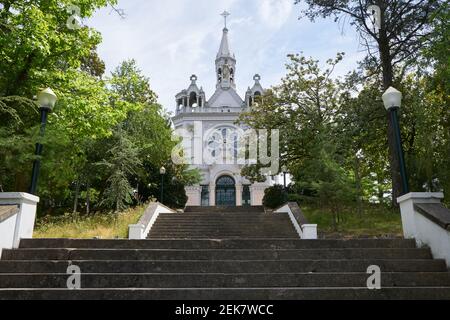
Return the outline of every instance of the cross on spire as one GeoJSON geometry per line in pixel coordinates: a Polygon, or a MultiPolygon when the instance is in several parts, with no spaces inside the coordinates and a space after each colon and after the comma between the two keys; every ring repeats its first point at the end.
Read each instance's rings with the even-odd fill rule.
{"type": "Polygon", "coordinates": [[[227,19],[229,15],[230,17],[230,13],[225,10],[225,11],[220,15],[224,17],[224,21],[225,29],[227,28],[227,19]]]}

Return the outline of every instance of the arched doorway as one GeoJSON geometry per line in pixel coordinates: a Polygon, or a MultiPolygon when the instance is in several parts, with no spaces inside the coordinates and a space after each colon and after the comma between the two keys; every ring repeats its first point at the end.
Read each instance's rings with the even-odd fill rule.
{"type": "Polygon", "coordinates": [[[222,176],[216,180],[216,206],[236,206],[236,194],[235,181],[232,177],[228,176],[222,176]]]}

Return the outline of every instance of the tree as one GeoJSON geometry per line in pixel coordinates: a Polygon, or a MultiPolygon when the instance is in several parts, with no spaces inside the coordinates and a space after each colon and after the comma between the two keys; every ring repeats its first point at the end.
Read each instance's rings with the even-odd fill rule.
{"type": "MultiPolygon", "coordinates": [[[[242,115],[240,121],[254,128],[280,128],[280,146],[281,162],[286,164],[300,192],[307,190],[324,205],[329,207],[333,214],[333,220],[336,225],[339,219],[338,212],[342,205],[356,199],[354,190],[355,186],[348,164],[348,157],[354,157],[356,152],[352,154],[352,148],[348,151],[342,147],[349,144],[344,142],[345,135],[340,134],[339,119],[345,115],[343,111],[349,99],[348,85],[341,80],[331,78],[336,65],[343,59],[343,54],[339,53],[335,59],[328,60],[325,70],[321,69],[318,61],[298,55],[289,55],[290,62],[287,66],[287,73],[279,85],[266,92],[259,103],[253,106],[251,111],[242,115]]],[[[249,167],[243,172],[255,176],[255,168],[249,167]]]]}
{"type": "MultiPolygon", "coordinates": [[[[66,26],[70,15],[67,9],[69,2],[36,0],[28,1],[21,0],[13,1],[0,1],[0,60],[0,112],[8,114],[5,120],[13,119],[16,125],[10,127],[8,122],[0,122],[0,136],[6,156],[0,158],[0,166],[12,172],[3,184],[7,190],[26,191],[29,183],[29,170],[33,152],[33,146],[38,136],[38,113],[33,98],[38,90],[51,86],[60,98],[54,113],[50,115],[48,123],[48,133],[46,139],[56,136],[61,140],[53,140],[59,145],[65,141],[66,152],[62,158],[68,162],[77,158],[82,153],[78,147],[80,141],[87,136],[99,136],[111,134],[110,126],[122,118],[121,110],[108,109],[108,102],[105,85],[79,69],[85,60],[90,56],[101,39],[99,33],[90,28],[71,29],[66,26]],[[16,163],[9,162],[7,158],[14,155],[16,163]]],[[[90,17],[95,10],[108,4],[114,4],[115,0],[91,0],[87,1],[71,1],[70,4],[80,6],[82,19],[90,17]]],[[[52,161],[59,162],[63,161],[45,157],[52,151],[47,146],[44,150],[44,162],[52,161]]],[[[45,177],[41,177],[40,192],[46,193],[45,177]]],[[[66,169],[71,166],[54,165],[57,168],[66,169]]],[[[59,176],[70,177],[69,173],[65,171],[59,176]]]]}
{"type": "MultiPolygon", "coordinates": [[[[326,70],[320,70],[318,61],[298,55],[289,55],[290,62],[286,65],[287,75],[281,80],[281,84],[267,91],[259,103],[255,104],[250,112],[241,114],[239,121],[255,129],[263,128],[280,129],[280,162],[289,164],[291,172],[297,171],[296,167],[300,168],[305,160],[311,157],[311,151],[321,133],[330,132],[333,120],[340,107],[341,83],[331,77],[335,67],[342,59],[343,55],[339,53],[335,59],[328,60],[326,70]]],[[[245,169],[251,175],[256,174],[255,169],[245,169]]]]}
{"type": "MultiPolygon", "coordinates": [[[[349,18],[351,23],[356,29],[366,49],[367,55],[363,66],[376,75],[381,75],[384,90],[396,83],[400,82],[405,71],[416,58],[431,33],[431,19],[441,8],[443,1],[437,0],[394,0],[390,1],[378,0],[358,0],[348,1],[326,0],[304,0],[309,7],[302,12],[312,20],[318,17],[333,17],[337,22],[341,19],[349,18]],[[368,21],[371,17],[368,12],[369,5],[377,5],[380,10],[379,32],[377,32],[373,25],[368,21]],[[394,79],[396,69],[398,78],[394,79]]],[[[390,160],[390,166],[392,182],[392,195],[393,204],[397,205],[395,200],[402,193],[402,189],[398,158],[395,148],[395,142],[393,132],[393,124],[388,116],[388,141],[390,160]]],[[[303,0],[296,0],[297,4],[303,0]]]]}
{"type": "Polygon", "coordinates": [[[109,152],[109,158],[104,160],[102,164],[107,168],[109,175],[107,182],[108,186],[104,191],[102,203],[115,210],[115,212],[125,209],[132,199],[133,189],[129,182],[130,178],[135,174],[142,163],[138,156],[138,150],[135,146],[126,136],[123,131],[119,129],[114,134],[113,140],[115,140],[114,145],[109,152]]]}

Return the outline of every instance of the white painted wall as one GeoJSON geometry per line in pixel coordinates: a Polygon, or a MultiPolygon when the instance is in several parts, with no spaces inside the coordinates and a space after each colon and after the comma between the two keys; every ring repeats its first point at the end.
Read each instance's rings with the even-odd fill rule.
{"type": "Polygon", "coordinates": [[[33,195],[25,193],[0,193],[0,204],[5,205],[19,205],[19,212],[0,223],[0,254],[2,249],[18,248],[21,239],[27,239],[32,238],[33,234],[36,215],[36,209],[39,198],[33,195]]]}
{"type": "Polygon", "coordinates": [[[443,193],[409,193],[397,199],[400,206],[404,236],[405,238],[410,239],[414,238],[419,247],[426,246],[430,247],[434,258],[441,259],[445,259],[449,268],[450,268],[450,232],[427,218],[423,215],[414,209],[414,204],[425,203],[440,203],[444,196],[443,193]]]}
{"type": "Polygon", "coordinates": [[[150,210],[146,210],[143,217],[141,217],[140,221],[136,224],[129,225],[129,239],[138,240],[142,239],[146,239],[150,231],[156,220],[161,213],[176,213],[176,211],[169,208],[157,202],[149,205],[150,210]]]}
{"type": "Polygon", "coordinates": [[[1,256],[2,248],[9,249],[13,247],[15,230],[15,227],[17,219],[18,214],[14,214],[14,215],[10,217],[4,221],[0,223],[0,258],[1,256]]]}
{"type": "Polygon", "coordinates": [[[316,239],[318,238],[317,233],[317,224],[307,224],[299,225],[299,224],[292,211],[288,203],[282,207],[274,211],[275,214],[288,214],[291,221],[300,238],[303,239],[316,239]]]}

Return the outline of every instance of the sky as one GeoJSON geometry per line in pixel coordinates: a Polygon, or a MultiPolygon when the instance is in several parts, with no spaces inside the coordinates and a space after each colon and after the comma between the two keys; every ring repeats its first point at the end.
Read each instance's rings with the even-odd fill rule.
{"type": "Polygon", "coordinates": [[[320,19],[312,23],[306,18],[300,19],[302,5],[295,5],[293,0],[120,0],[117,7],[124,10],[126,16],[123,20],[110,8],[105,8],[98,11],[86,24],[100,31],[104,39],[98,50],[101,57],[105,62],[108,74],[124,60],[134,58],[145,76],[149,77],[152,89],[157,93],[159,102],[171,113],[175,110],[175,95],[190,84],[189,78],[193,73],[198,76],[198,85],[203,86],[208,99],[215,91],[215,59],[220,43],[224,21],[220,14],[225,10],[231,13],[228,23],[230,46],[237,59],[236,75],[237,91],[243,97],[247,87],[254,85],[253,76],[257,73],[261,75],[261,84],[267,88],[278,84],[285,73],[286,55],[300,52],[323,62],[335,56],[337,52],[346,52],[345,59],[336,70],[336,76],[341,76],[356,68],[358,62],[364,55],[357,36],[349,25],[340,25],[330,20],[320,19]]]}

